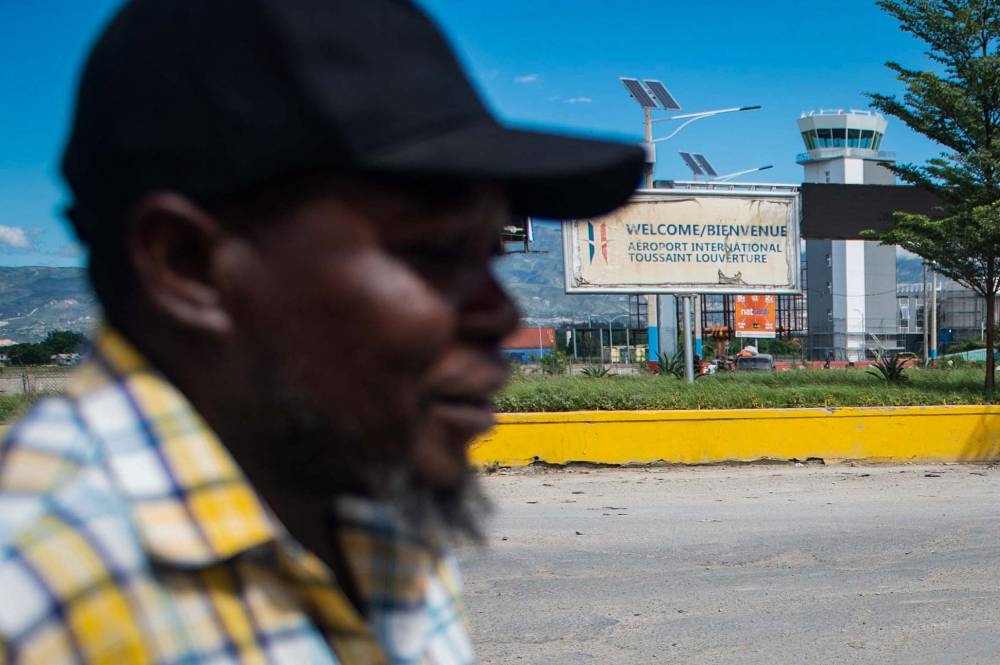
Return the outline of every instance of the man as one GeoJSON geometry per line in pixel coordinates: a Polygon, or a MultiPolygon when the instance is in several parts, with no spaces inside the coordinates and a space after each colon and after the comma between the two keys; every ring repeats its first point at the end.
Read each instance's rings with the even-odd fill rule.
{"type": "Polygon", "coordinates": [[[12,428],[0,451],[0,661],[14,663],[467,663],[473,660],[448,547],[460,536],[475,536],[482,506],[466,461],[467,443],[492,425],[491,398],[505,379],[498,344],[517,324],[516,310],[489,270],[510,213],[563,217],[598,215],[626,201],[639,176],[643,155],[634,147],[512,130],[499,125],[483,107],[434,25],[405,0],[133,0],[120,11],[93,48],[83,75],[63,169],[74,198],[70,218],[90,252],[90,275],[108,320],[66,395],[42,402],[12,428]]]}

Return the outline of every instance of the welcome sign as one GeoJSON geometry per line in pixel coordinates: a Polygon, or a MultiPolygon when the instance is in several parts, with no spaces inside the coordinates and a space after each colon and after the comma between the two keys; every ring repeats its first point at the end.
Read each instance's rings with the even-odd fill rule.
{"type": "Polygon", "coordinates": [[[567,293],[794,293],[799,293],[799,209],[797,192],[718,192],[670,190],[663,193],[647,191],[637,194],[628,205],[602,218],[564,222],[563,233],[566,286],[567,293]]]}

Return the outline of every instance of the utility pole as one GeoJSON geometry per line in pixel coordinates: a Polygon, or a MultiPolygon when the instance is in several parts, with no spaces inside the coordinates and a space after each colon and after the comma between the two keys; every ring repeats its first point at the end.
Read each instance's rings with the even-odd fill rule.
{"type": "Polygon", "coordinates": [[[609,332],[608,355],[609,366],[613,361],[613,350],[614,346],[613,341],[613,330],[612,326],[613,324],[612,320],[609,320],[609,332]]]}
{"type": "MultiPolygon", "coordinates": [[[[641,80],[635,78],[621,77],[619,79],[630,95],[644,111],[644,146],[646,153],[646,161],[644,171],[644,186],[648,189],[654,188],[654,172],[656,157],[656,143],[670,140],[686,127],[697,121],[722,114],[759,110],[759,105],[724,108],[653,119],[652,110],[681,111],[681,106],[660,80],[641,80]],[[680,121],[679,126],[669,135],[659,138],[653,138],[652,123],[663,121],[680,121]]],[[[648,297],[647,303],[655,307],[656,330],[650,325],[649,350],[654,351],[654,338],[656,342],[656,353],[660,356],[669,356],[676,347],[676,300],[674,296],[660,294],[648,297]]],[[[768,166],[723,176],[727,178],[768,168],[768,166]]],[[[684,296],[686,306],[690,308],[690,296],[684,296]]],[[[690,328],[690,311],[685,319],[690,328]]],[[[689,362],[689,373],[693,373],[693,365],[689,362]]],[[[660,357],[653,357],[654,362],[660,357]]],[[[698,342],[700,351],[700,336],[698,342]]]]}
{"type": "Polygon", "coordinates": [[[937,343],[937,274],[932,265],[931,270],[931,317],[930,340],[930,360],[932,365],[936,364],[938,352],[937,343]]]}
{"type": "Polygon", "coordinates": [[[928,366],[930,361],[929,328],[928,272],[926,260],[922,264],[922,300],[923,316],[922,335],[923,345],[922,349],[923,353],[923,362],[924,368],[928,366]]]}

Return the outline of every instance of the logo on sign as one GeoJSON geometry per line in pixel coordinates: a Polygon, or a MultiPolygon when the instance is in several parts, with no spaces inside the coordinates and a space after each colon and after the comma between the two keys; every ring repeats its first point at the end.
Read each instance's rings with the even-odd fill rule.
{"type": "Polygon", "coordinates": [[[598,227],[596,237],[595,236],[595,226],[593,222],[588,222],[588,237],[589,259],[592,264],[598,247],[606,265],[608,262],[607,223],[600,223],[598,227]]]}

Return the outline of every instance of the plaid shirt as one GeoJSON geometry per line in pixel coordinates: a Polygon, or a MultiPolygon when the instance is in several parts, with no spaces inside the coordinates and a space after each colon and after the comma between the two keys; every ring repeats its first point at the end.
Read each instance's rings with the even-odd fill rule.
{"type": "Polygon", "coordinates": [[[66,396],[43,400],[11,430],[0,448],[0,663],[226,664],[233,663],[374,665],[391,663],[448,665],[473,662],[453,561],[408,538],[399,521],[387,507],[360,500],[345,501],[340,508],[340,539],[360,591],[371,610],[364,619],[338,588],[327,566],[295,542],[262,503],[224,447],[181,394],[151,368],[119,335],[107,330],[98,338],[93,355],[76,373],[66,396]]]}

